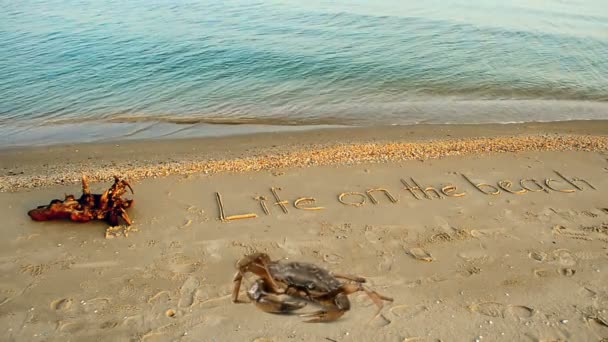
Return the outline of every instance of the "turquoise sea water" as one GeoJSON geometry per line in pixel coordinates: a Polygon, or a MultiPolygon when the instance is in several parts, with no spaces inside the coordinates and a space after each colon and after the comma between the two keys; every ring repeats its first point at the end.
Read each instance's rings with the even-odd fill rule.
{"type": "Polygon", "coordinates": [[[285,127],[298,128],[313,125],[373,125],[426,123],[468,123],[608,119],[608,0],[513,0],[508,4],[487,0],[449,0],[413,1],[397,0],[305,1],[81,0],[0,0],[0,146],[131,138],[228,134],[285,127]]]}

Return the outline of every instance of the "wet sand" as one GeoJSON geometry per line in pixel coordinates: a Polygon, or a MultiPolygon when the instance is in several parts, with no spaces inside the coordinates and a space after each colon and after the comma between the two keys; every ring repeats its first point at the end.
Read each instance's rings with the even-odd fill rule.
{"type": "MultiPolygon", "coordinates": [[[[54,341],[73,340],[144,341],[438,341],[464,340],[497,341],[598,341],[608,336],[608,173],[607,124],[601,121],[555,124],[402,127],[336,130],[192,140],[116,143],[5,150],[0,152],[4,238],[0,243],[0,330],[9,340],[54,341]],[[351,294],[352,308],[339,321],[325,324],[307,324],[297,315],[275,315],[261,312],[252,304],[230,302],[235,260],[252,251],[266,251],[272,258],[313,262],[336,272],[356,274],[367,278],[369,287],[393,299],[374,320],[376,309],[364,293],[351,294]],[[106,236],[106,223],[31,222],[26,211],[68,193],[79,194],[78,174],[99,167],[98,180],[105,180],[113,172],[126,170],[133,180],[135,207],[129,211],[135,223],[128,235],[106,236]],[[221,221],[215,193],[221,194],[225,217],[254,213],[256,218],[221,221]],[[293,162],[281,162],[279,157],[293,157],[293,162]],[[260,205],[262,195],[269,214],[260,205]]],[[[245,291],[255,277],[247,277],[240,297],[247,302],[245,291]]],[[[93,191],[100,192],[110,183],[94,182],[93,191]]],[[[304,313],[318,310],[312,303],[298,312],[304,313]]]]}

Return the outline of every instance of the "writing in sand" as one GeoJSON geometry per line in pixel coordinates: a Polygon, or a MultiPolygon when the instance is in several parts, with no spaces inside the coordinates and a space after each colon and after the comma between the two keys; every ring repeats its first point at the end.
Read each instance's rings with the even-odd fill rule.
{"type": "MultiPolygon", "coordinates": [[[[413,200],[439,200],[449,198],[456,198],[468,196],[470,191],[479,195],[496,196],[504,193],[512,195],[521,195],[531,192],[543,192],[548,194],[557,193],[571,193],[588,190],[597,190],[589,181],[576,177],[569,177],[557,171],[553,171],[553,178],[538,179],[534,178],[521,179],[515,182],[508,180],[499,180],[494,184],[474,182],[471,176],[460,174],[465,185],[460,187],[454,184],[450,184],[438,186],[425,186],[423,182],[416,180],[412,177],[399,179],[403,187],[398,191],[405,191],[408,197],[413,200]]],[[[299,197],[291,202],[282,198],[280,194],[281,188],[271,187],[270,192],[272,196],[272,200],[264,196],[254,197],[259,211],[266,215],[270,215],[270,207],[278,207],[283,213],[288,214],[291,207],[299,210],[316,211],[326,209],[319,205],[314,197],[299,197]]],[[[338,202],[345,206],[361,207],[368,204],[377,205],[384,199],[385,203],[396,203],[400,200],[395,196],[396,191],[383,188],[370,188],[357,191],[339,193],[337,197],[338,202]]],[[[241,219],[252,219],[259,216],[254,212],[229,215],[221,194],[216,191],[216,197],[220,221],[225,222],[241,219]]]]}

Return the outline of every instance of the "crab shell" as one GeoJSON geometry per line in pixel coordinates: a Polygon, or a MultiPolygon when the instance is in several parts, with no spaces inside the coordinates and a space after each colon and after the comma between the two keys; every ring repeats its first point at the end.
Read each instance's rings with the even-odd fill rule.
{"type": "Polygon", "coordinates": [[[347,295],[343,291],[343,283],[336,278],[328,271],[311,263],[295,262],[280,262],[276,261],[267,265],[267,269],[275,282],[284,288],[285,294],[298,298],[309,300],[318,304],[333,307],[344,312],[350,309],[351,305],[347,295]]]}
{"type": "Polygon", "coordinates": [[[288,289],[294,289],[303,292],[308,296],[314,298],[339,292],[343,284],[326,270],[313,264],[300,262],[274,262],[267,265],[268,270],[275,281],[288,289]]]}

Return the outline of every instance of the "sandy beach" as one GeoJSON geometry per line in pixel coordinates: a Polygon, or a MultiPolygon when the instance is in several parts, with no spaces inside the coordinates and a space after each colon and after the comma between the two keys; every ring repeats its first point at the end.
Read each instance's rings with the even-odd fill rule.
{"type": "MultiPolygon", "coordinates": [[[[582,121],[578,122],[495,125],[429,125],[316,130],[291,133],[268,133],[218,138],[117,142],[0,150],[0,209],[4,237],[0,242],[0,331],[8,341],[511,341],[608,341],[608,121],[582,121]],[[375,319],[376,308],[363,292],[350,295],[352,309],[336,322],[313,324],[296,315],[275,315],[260,311],[251,303],[232,303],[230,297],[236,260],[253,251],[267,252],[273,259],[312,262],[332,271],[367,277],[369,287],[393,299],[375,319]],[[91,177],[94,193],[107,189],[114,174],[130,179],[136,204],[128,213],[135,222],[127,234],[107,233],[107,223],[33,222],[26,211],[69,193],[80,196],[79,179],[83,173],[91,177]],[[249,214],[256,217],[234,220],[230,216],[249,214]],[[224,213],[218,207],[217,193],[221,196],[224,213]]],[[[245,293],[256,277],[247,277],[240,297],[247,302],[245,293]]],[[[297,313],[317,311],[311,303],[297,313]]]]}

